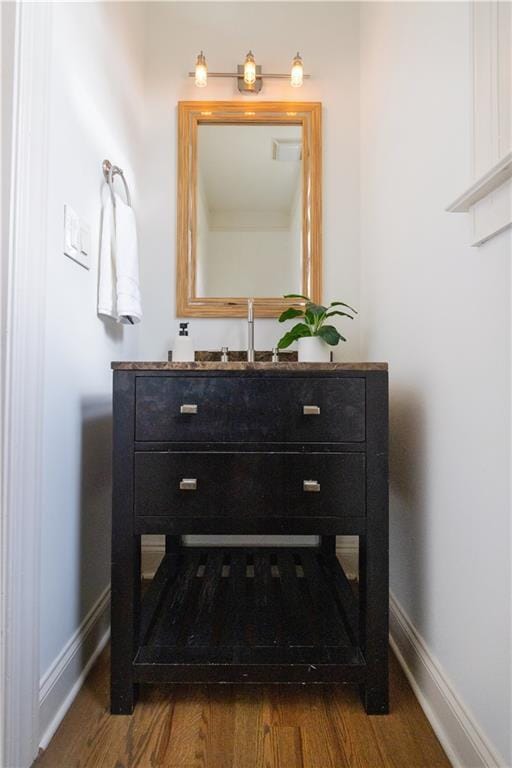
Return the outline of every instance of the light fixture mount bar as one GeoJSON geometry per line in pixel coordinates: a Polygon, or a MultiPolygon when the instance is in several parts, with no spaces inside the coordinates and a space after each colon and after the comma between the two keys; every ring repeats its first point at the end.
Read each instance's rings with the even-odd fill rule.
{"type": "MultiPolygon", "coordinates": [[[[290,80],[290,74],[273,73],[257,73],[256,76],[257,79],[285,79],[290,80]]],[[[240,73],[217,72],[208,72],[208,78],[240,78],[240,73]]],[[[310,79],[311,75],[307,74],[303,74],[304,79],[310,79]]],[[[190,77],[195,77],[195,72],[189,72],[188,75],[190,77]]]]}

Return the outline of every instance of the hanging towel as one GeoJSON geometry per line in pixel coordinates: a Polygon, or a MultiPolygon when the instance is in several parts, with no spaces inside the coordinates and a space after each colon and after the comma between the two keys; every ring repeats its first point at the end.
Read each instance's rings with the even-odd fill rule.
{"type": "Polygon", "coordinates": [[[109,188],[105,185],[103,192],[104,199],[102,208],[99,271],[98,294],[98,314],[112,318],[118,322],[115,277],[115,249],[112,199],[109,188]]]}
{"type": "Polygon", "coordinates": [[[142,315],[139,284],[137,233],[134,213],[132,208],[124,203],[118,195],[114,195],[115,205],[110,192],[106,197],[103,208],[101,232],[98,302],[98,314],[110,317],[123,324],[134,324],[140,322],[142,315]]]}

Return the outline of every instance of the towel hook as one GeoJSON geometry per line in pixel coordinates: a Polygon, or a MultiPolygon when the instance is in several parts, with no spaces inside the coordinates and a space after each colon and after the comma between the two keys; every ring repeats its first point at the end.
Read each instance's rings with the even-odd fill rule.
{"type": "Polygon", "coordinates": [[[105,159],[102,164],[103,174],[110,189],[113,203],[115,206],[115,199],[113,187],[113,178],[115,175],[119,175],[123,183],[126,196],[127,203],[131,208],[131,199],[129,189],[122,169],[117,166],[112,164],[108,159],[105,159]]]}

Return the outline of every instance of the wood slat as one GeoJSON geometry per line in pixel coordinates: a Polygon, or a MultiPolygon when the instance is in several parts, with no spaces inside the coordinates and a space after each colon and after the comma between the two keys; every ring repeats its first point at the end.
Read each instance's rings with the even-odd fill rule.
{"type": "Polygon", "coordinates": [[[259,618],[257,629],[256,642],[260,645],[275,645],[278,641],[278,634],[277,629],[281,622],[278,614],[276,601],[272,597],[272,590],[274,586],[272,582],[270,555],[256,550],[254,554],[255,584],[254,583],[255,595],[255,603],[259,618]]]}
{"type": "Polygon", "coordinates": [[[217,596],[224,557],[224,553],[220,549],[207,554],[203,577],[201,577],[202,583],[196,599],[196,604],[191,607],[194,612],[192,621],[190,622],[186,644],[191,646],[208,644],[211,638],[215,616],[217,596]]]}
{"type": "Polygon", "coordinates": [[[330,589],[333,590],[342,609],[341,613],[347,624],[348,634],[352,643],[357,644],[359,635],[359,608],[358,599],[354,590],[350,584],[341,565],[335,556],[328,556],[322,555],[319,559],[319,563],[325,575],[330,589]]]}
{"type": "Polygon", "coordinates": [[[155,575],[145,593],[141,606],[140,633],[140,641],[141,645],[145,644],[147,636],[153,625],[159,612],[160,605],[171,583],[177,575],[179,566],[179,555],[166,555],[162,560],[155,575]]]}
{"type": "Polygon", "coordinates": [[[153,645],[167,645],[175,642],[183,626],[179,621],[186,613],[187,603],[191,600],[192,592],[199,587],[194,582],[202,554],[201,550],[192,550],[183,557],[182,569],[167,590],[167,598],[162,605],[149,640],[153,645]]]}
{"type": "Polygon", "coordinates": [[[227,621],[230,614],[231,605],[229,600],[231,587],[231,582],[230,578],[231,570],[231,558],[229,553],[223,553],[223,566],[229,569],[227,576],[222,576],[222,568],[216,595],[216,602],[215,609],[213,613],[213,619],[211,641],[213,645],[220,645],[225,631],[227,621]]]}
{"type": "Polygon", "coordinates": [[[302,551],[300,557],[306,578],[306,582],[314,609],[314,615],[322,643],[329,645],[339,645],[350,646],[350,641],[340,615],[339,609],[331,594],[318,562],[319,555],[315,549],[310,552],[302,551]]]}
{"type": "Polygon", "coordinates": [[[232,643],[235,647],[241,645],[245,642],[244,619],[242,610],[245,586],[243,579],[245,578],[245,559],[233,553],[231,558],[230,569],[230,587],[228,593],[228,614],[227,619],[222,637],[222,644],[232,643]]]}
{"type": "Polygon", "coordinates": [[[296,564],[292,552],[284,550],[277,553],[277,561],[283,593],[283,603],[286,619],[286,632],[288,645],[318,645],[321,638],[314,632],[313,625],[305,609],[304,598],[304,592],[299,585],[306,581],[305,574],[302,579],[298,579],[296,573],[296,564]]]}

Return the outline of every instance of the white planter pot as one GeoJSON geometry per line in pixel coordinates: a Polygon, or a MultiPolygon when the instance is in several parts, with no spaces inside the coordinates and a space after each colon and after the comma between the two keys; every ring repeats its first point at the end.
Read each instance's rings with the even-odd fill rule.
{"type": "Polygon", "coordinates": [[[306,362],[321,363],[330,361],[330,348],[320,337],[315,336],[311,337],[298,338],[298,362],[306,362]]]}

